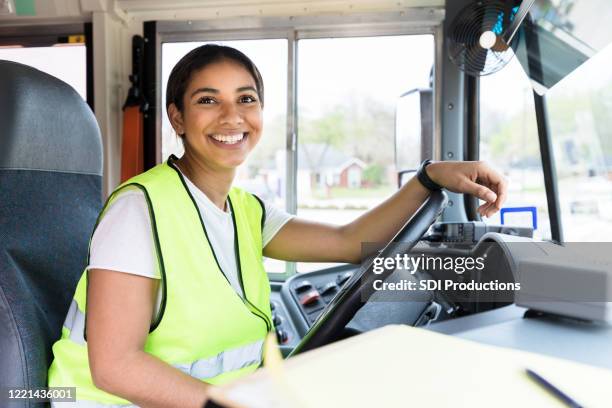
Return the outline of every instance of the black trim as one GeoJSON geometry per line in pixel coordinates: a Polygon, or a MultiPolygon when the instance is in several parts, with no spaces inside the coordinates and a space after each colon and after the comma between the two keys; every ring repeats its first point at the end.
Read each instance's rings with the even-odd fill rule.
{"type": "Polygon", "coordinates": [[[92,111],[95,112],[94,97],[94,71],[93,48],[93,27],[92,23],[84,23],[84,29],[86,52],[86,100],[92,111]]]}
{"type": "Polygon", "coordinates": [[[232,290],[241,300],[252,314],[262,319],[265,323],[267,333],[271,330],[272,324],[268,320],[267,316],[247,299],[247,295],[244,287],[239,252],[238,237],[233,207],[230,198],[228,198],[233,223],[235,252],[236,256],[239,282],[243,293],[243,297],[235,291],[225,273],[221,268],[214,249],[210,241],[207,231],[197,204],[187,185],[181,172],[174,163],[174,161],[179,159],[174,155],[170,155],[167,161],[168,166],[175,170],[185,190],[193,204],[199,219],[203,231],[216,263],[218,269],[225,278],[232,290]],[[247,303],[256,310],[264,315],[260,315],[247,306],[247,303]]]}
{"type": "Polygon", "coordinates": [[[165,313],[165,310],[167,298],[167,286],[165,268],[157,229],[155,216],[153,206],[145,187],[137,183],[132,183],[129,185],[135,185],[143,191],[148,205],[154,234],[154,238],[162,281],[162,298],[159,311],[150,329],[149,333],[155,330],[159,325],[165,313]]]}
{"type": "Polygon", "coordinates": [[[149,21],[143,23],[144,50],[143,91],[144,99],[149,102],[147,111],[143,114],[143,146],[144,170],[148,170],[158,164],[158,160],[162,160],[157,156],[158,146],[162,144],[157,140],[156,123],[156,117],[157,111],[160,107],[157,104],[157,91],[156,76],[157,62],[156,47],[157,29],[155,21],[149,21]]]}
{"type": "MultiPolygon", "coordinates": [[[[166,300],[167,296],[167,288],[165,266],[159,240],[154,210],[150,198],[146,189],[142,184],[136,183],[131,183],[122,186],[116,190],[109,196],[104,205],[101,212],[98,216],[89,240],[87,259],[87,266],[90,262],[91,241],[96,230],[105,213],[110,201],[120,192],[129,187],[136,187],[142,191],[147,202],[153,233],[158,264],[161,276],[162,290],[162,298],[159,310],[153,322],[150,326],[149,333],[153,332],[159,325],[165,313],[166,300]]],[[[87,342],[86,333],[86,328],[87,314],[85,310],[84,338],[87,342]]],[[[89,280],[88,278],[89,270],[87,270],[86,277],[87,292],[89,280]]]]}
{"type": "Polygon", "coordinates": [[[559,243],[563,243],[563,235],[557,182],[553,148],[551,138],[545,98],[533,91],[534,99],[541,158],[547,201],[552,241],[559,243]]]}
{"type": "MultiPolygon", "coordinates": [[[[545,97],[540,95],[533,91],[535,110],[542,166],[545,186],[551,233],[551,237],[554,242],[563,243],[563,235],[556,172],[552,142],[545,97]]],[[[528,67],[530,77],[542,78],[542,65],[540,61],[541,56],[539,40],[531,26],[533,24],[528,17],[524,23],[526,25],[525,34],[526,46],[530,51],[530,55],[528,67]]]]}
{"type": "Polygon", "coordinates": [[[148,103],[145,98],[143,92],[143,82],[144,40],[142,36],[134,35],[132,38],[132,74],[128,76],[131,84],[125,103],[122,108],[124,111],[127,107],[138,106],[141,113],[146,113],[148,109],[148,103]]]}
{"type": "Polygon", "coordinates": [[[262,199],[259,198],[256,194],[250,193],[252,196],[256,198],[260,205],[262,210],[261,222],[261,226],[262,238],[263,236],[263,231],[266,219],[266,210],[265,205],[262,199]]]}
{"type": "Polygon", "coordinates": [[[257,311],[262,314],[254,313],[254,314],[263,319],[266,324],[267,332],[271,331],[272,327],[272,322],[268,320],[268,319],[264,312],[259,309],[248,300],[246,292],[243,281],[242,273],[238,232],[236,224],[235,213],[233,205],[229,196],[228,195],[228,200],[231,212],[232,221],[234,232],[234,246],[238,272],[239,281],[244,295],[244,299],[257,311]]]}
{"type": "MultiPolygon", "coordinates": [[[[480,125],[480,77],[476,77],[466,74],[464,82],[465,86],[466,107],[465,111],[464,150],[464,160],[471,161],[475,161],[479,160],[480,125]]],[[[475,196],[468,194],[463,194],[464,206],[468,221],[481,221],[481,217],[477,210],[478,204],[478,200],[475,196]]]]}

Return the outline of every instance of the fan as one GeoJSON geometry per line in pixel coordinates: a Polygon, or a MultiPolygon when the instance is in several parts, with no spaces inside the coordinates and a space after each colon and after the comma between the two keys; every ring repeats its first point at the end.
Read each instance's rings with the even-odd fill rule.
{"type": "Polygon", "coordinates": [[[448,55],[453,62],[461,70],[473,76],[482,76],[491,74],[500,70],[511,60],[519,40],[518,28],[527,15],[535,0],[512,1],[490,0],[473,2],[461,10],[449,26],[447,34],[448,55]]]}

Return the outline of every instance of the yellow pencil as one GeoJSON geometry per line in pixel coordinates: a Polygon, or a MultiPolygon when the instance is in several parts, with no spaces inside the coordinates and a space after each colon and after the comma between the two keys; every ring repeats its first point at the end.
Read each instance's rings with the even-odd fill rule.
{"type": "Polygon", "coordinates": [[[277,342],[276,336],[274,332],[269,332],[264,343],[264,367],[269,373],[271,378],[290,407],[303,408],[307,406],[301,402],[297,394],[292,388],[287,380],[286,374],[284,368],[284,361],[277,342]]]}

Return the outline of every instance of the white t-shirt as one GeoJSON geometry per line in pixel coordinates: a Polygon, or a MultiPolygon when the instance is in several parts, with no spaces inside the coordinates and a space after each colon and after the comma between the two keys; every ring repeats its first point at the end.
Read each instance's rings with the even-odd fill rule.
{"type": "MultiPolygon", "coordinates": [[[[161,278],[153,242],[153,238],[147,203],[143,192],[136,188],[122,193],[108,209],[96,229],[91,241],[90,262],[86,269],[104,269],[128,273],[156,279],[161,278]]],[[[208,234],[209,239],[220,266],[234,289],[241,294],[235,255],[233,222],[229,204],[226,205],[227,211],[223,211],[218,207],[188,179],[184,177],[187,186],[195,200],[208,234]]],[[[277,233],[293,216],[286,212],[264,202],[266,214],[262,235],[264,248],[277,233]]],[[[159,285],[153,318],[157,315],[162,298],[161,285],[159,285]]]]}

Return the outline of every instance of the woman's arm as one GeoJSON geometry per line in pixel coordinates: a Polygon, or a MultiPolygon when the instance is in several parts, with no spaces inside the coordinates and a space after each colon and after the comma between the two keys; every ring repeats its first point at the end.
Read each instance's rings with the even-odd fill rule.
{"type": "Polygon", "coordinates": [[[103,269],[91,269],[88,276],[86,330],[90,367],[94,383],[98,388],[128,400],[142,407],[188,407],[201,408],[206,400],[211,387],[143,351],[150,324],[159,281],[155,279],[103,269]]]}
{"type": "MultiPolygon", "coordinates": [[[[338,226],[295,218],[289,221],[264,248],[264,255],[273,258],[292,261],[342,262],[357,263],[361,261],[361,242],[388,242],[414,213],[430,194],[424,186],[414,177],[388,199],[350,223],[343,226],[338,226]]],[[[506,197],[506,183],[500,175],[482,162],[435,162],[426,167],[427,173],[432,180],[451,191],[472,194],[486,202],[477,209],[483,216],[490,216],[500,209],[506,197]]]]}

